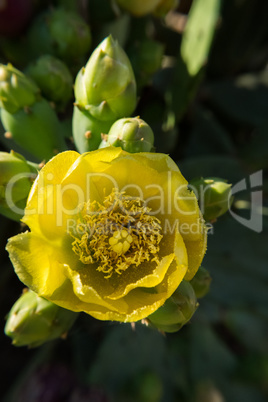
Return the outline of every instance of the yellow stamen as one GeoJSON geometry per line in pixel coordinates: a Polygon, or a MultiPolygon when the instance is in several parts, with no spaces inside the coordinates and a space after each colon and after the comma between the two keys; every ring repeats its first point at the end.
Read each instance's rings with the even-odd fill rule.
{"type": "Polygon", "coordinates": [[[154,216],[150,214],[150,209],[144,205],[144,201],[138,197],[130,197],[114,189],[110,195],[105,198],[102,205],[95,201],[86,203],[82,207],[77,221],[75,230],[70,234],[75,239],[72,244],[73,251],[78,255],[80,260],[85,264],[98,264],[97,270],[105,274],[105,278],[109,278],[115,273],[120,274],[131,266],[136,267],[145,261],[153,261],[158,264],[159,244],[162,238],[160,221],[154,216]]]}

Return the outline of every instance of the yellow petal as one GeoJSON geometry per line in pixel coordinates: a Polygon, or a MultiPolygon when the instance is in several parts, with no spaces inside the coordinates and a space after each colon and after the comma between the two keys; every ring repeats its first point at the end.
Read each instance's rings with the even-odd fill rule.
{"type": "Polygon", "coordinates": [[[53,248],[41,238],[34,235],[32,233],[26,232],[13,237],[9,239],[6,249],[8,251],[16,273],[22,282],[38,294],[48,298],[65,280],[64,272],[57,265],[57,250],[53,248]]]}
{"type": "MultiPolygon", "coordinates": [[[[164,213],[159,213],[158,218],[162,221],[162,226],[168,231],[174,231],[175,227],[177,227],[181,234],[184,240],[193,241],[200,239],[202,236],[204,224],[199,209],[197,200],[193,192],[189,191],[187,187],[187,182],[182,182],[181,178],[175,173],[169,172],[168,176],[164,173],[161,174],[161,186],[163,190],[164,203],[161,199],[162,204],[164,204],[164,213]]],[[[151,206],[153,211],[159,209],[159,201],[152,201],[149,205],[151,206]]]]}
{"type": "Polygon", "coordinates": [[[65,308],[75,311],[83,311],[101,320],[136,321],[146,317],[160,307],[175,290],[183,279],[191,279],[201,264],[206,249],[206,233],[195,196],[187,188],[187,182],[181,174],[177,166],[166,154],[129,154],[118,148],[110,147],[81,155],[71,151],[57,155],[42,169],[29,197],[24,222],[30,226],[32,233],[25,233],[11,238],[7,247],[17,274],[24,283],[40,295],[65,308]],[[131,266],[120,274],[115,274],[108,278],[98,270],[98,264],[83,264],[72,250],[73,239],[69,233],[69,226],[72,220],[76,226],[80,206],[89,201],[97,201],[101,203],[106,196],[111,193],[113,188],[117,188],[131,196],[138,196],[146,201],[152,209],[151,213],[161,221],[163,238],[160,242],[160,249],[158,255],[160,262],[152,261],[144,262],[137,266],[131,266]]]}
{"type": "MultiPolygon", "coordinates": [[[[187,268],[187,252],[182,238],[178,232],[175,241],[175,249],[176,259],[171,262],[166,273],[160,282],[154,287],[146,289],[146,286],[138,286],[127,293],[124,299],[128,306],[128,312],[124,315],[108,311],[104,314],[96,311],[89,313],[96,318],[103,320],[114,320],[128,322],[137,321],[148,316],[158,309],[162,305],[163,305],[166,299],[172,295],[184,278],[187,268]]],[[[141,280],[140,285],[143,284],[141,280]]]]}
{"type": "MultiPolygon", "coordinates": [[[[84,302],[79,299],[73,291],[73,286],[72,282],[68,279],[66,274],[66,279],[59,288],[56,289],[54,293],[50,296],[49,300],[58,305],[64,308],[77,312],[84,312],[88,314],[92,311],[98,311],[103,314],[107,312],[111,308],[104,307],[99,304],[95,304],[91,302],[84,302]]],[[[68,271],[68,269],[70,268],[66,267],[68,271]]]]}
{"type": "MultiPolygon", "coordinates": [[[[172,254],[163,258],[153,271],[149,274],[141,277],[135,281],[131,282],[131,281],[125,286],[120,287],[114,291],[111,295],[107,296],[107,298],[112,300],[116,300],[128,294],[132,289],[140,287],[149,288],[154,287],[160,283],[163,279],[170,265],[174,259],[176,255],[172,254]]],[[[145,263],[137,267],[130,267],[129,270],[141,270],[147,264],[145,263]]]]}
{"type": "Polygon", "coordinates": [[[99,295],[95,288],[85,283],[84,277],[78,272],[74,272],[69,269],[69,277],[73,285],[73,291],[79,300],[87,304],[93,304],[108,308],[115,311],[119,311],[123,312],[127,310],[127,306],[123,299],[119,300],[114,303],[107,302],[104,298],[99,295]]]}
{"type": "Polygon", "coordinates": [[[57,155],[53,158],[43,167],[34,183],[30,193],[25,211],[25,215],[22,221],[26,224],[36,233],[47,238],[47,239],[52,240],[61,236],[65,233],[66,229],[62,219],[65,223],[65,220],[58,202],[58,196],[57,189],[65,175],[67,170],[75,161],[79,156],[78,152],[71,151],[67,151],[57,155]]]}
{"type": "Polygon", "coordinates": [[[185,280],[190,280],[193,278],[201,264],[205,254],[207,246],[207,234],[205,230],[204,231],[202,236],[199,240],[195,241],[185,241],[186,249],[187,247],[188,261],[188,268],[187,272],[185,276],[185,280]]]}
{"type": "Polygon", "coordinates": [[[128,305],[128,311],[124,314],[113,311],[108,311],[104,312],[98,311],[89,311],[88,313],[94,317],[101,320],[112,320],[124,322],[133,322],[141,320],[151,314],[164,304],[166,298],[170,297],[175,290],[182,279],[181,278],[184,274],[185,270],[181,272],[181,276],[179,274],[178,267],[174,259],[170,266],[162,282],[155,288],[144,289],[140,288],[133,289],[124,299],[128,305]]]}
{"type": "Polygon", "coordinates": [[[128,153],[124,151],[119,147],[109,147],[91,152],[85,153],[84,156],[92,168],[92,171],[99,172],[104,172],[111,163],[121,155],[128,155],[128,153]]]}
{"type": "Polygon", "coordinates": [[[134,154],[135,160],[136,160],[144,166],[154,169],[160,173],[161,172],[173,171],[178,172],[181,174],[179,169],[177,165],[168,155],[159,153],[136,153],[138,154],[134,154]]]}

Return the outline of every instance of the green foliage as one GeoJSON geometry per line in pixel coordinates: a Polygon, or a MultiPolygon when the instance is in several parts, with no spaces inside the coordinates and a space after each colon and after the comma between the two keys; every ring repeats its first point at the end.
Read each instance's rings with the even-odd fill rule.
{"type": "Polygon", "coordinates": [[[40,101],[36,102],[29,108],[21,109],[14,113],[13,114],[2,108],[1,111],[1,119],[4,127],[7,132],[10,133],[10,139],[26,150],[40,161],[44,160],[48,160],[57,153],[66,149],[66,146],[64,141],[60,123],[58,119],[57,115],[50,105],[45,99],[41,99],[40,101]]]}
{"type": "Polygon", "coordinates": [[[181,48],[181,52],[182,58],[186,65],[190,76],[195,76],[200,70],[206,62],[214,34],[217,21],[219,17],[220,5],[220,0],[194,0],[193,4],[191,8],[185,30],[182,37],[181,48]]]}

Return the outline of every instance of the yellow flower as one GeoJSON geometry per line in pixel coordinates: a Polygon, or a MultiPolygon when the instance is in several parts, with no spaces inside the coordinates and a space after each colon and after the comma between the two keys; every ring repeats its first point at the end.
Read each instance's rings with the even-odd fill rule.
{"type": "Polygon", "coordinates": [[[22,282],[39,295],[66,309],[85,312],[100,320],[113,320],[125,322],[137,321],[156,311],[177,288],[183,279],[190,280],[198,270],[206,249],[206,229],[197,204],[194,194],[187,189],[187,183],[176,165],[166,154],[142,153],[130,154],[118,148],[109,147],[80,155],[72,150],[57,155],[44,166],[34,184],[29,196],[23,221],[32,230],[10,238],[7,247],[16,272],[22,282]]]}

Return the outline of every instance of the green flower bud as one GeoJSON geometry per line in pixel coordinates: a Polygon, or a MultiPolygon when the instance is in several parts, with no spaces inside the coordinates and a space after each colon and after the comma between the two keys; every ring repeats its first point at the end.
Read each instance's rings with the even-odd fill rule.
{"type": "Polygon", "coordinates": [[[29,193],[33,182],[37,174],[37,166],[25,160],[24,157],[12,151],[10,153],[4,152],[0,152],[0,213],[5,216],[16,221],[20,220],[24,214],[24,210],[29,193]]]}
{"type": "Polygon", "coordinates": [[[209,273],[204,267],[200,266],[200,267],[194,277],[190,282],[195,292],[197,298],[201,298],[205,296],[209,291],[210,287],[210,284],[212,279],[209,273]]]}
{"type": "Polygon", "coordinates": [[[201,211],[202,211],[204,219],[207,221],[213,221],[226,212],[229,208],[231,204],[233,199],[231,189],[232,185],[227,183],[224,179],[211,177],[213,178],[205,178],[195,179],[190,181],[190,187],[195,193],[198,199],[201,211]]]}
{"type": "Polygon", "coordinates": [[[98,149],[102,139],[102,134],[107,134],[113,122],[114,121],[104,121],[98,120],[93,117],[85,110],[81,110],[76,106],[74,107],[72,124],[73,126],[73,136],[75,145],[78,151],[82,153],[98,149]]]}
{"type": "Polygon", "coordinates": [[[139,152],[149,152],[153,151],[154,137],[153,131],[147,123],[141,119],[137,117],[133,118],[125,118],[117,120],[112,126],[107,136],[100,145],[100,149],[101,148],[112,145],[112,146],[119,147],[128,152],[134,153],[139,152]]]}
{"type": "Polygon", "coordinates": [[[160,2],[155,9],[153,13],[156,17],[164,17],[170,10],[174,9],[178,6],[179,2],[179,0],[161,0],[160,2]]]}
{"type": "Polygon", "coordinates": [[[160,69],[163,56],[164,52],[164,45],[159,42],[152,40],[147,39],[140,42],[134,42],[129,49],[128,52],[130,59],[137,81],[138,90],[139,89],[146,85],[156,71],[160,69]]]}
{"type": "Polygon", "coordinates": [[[73,81],[72,76],[67,66],[60,60],[50,55],[43,55],[38,59],[34,62],[29,65],[26,72],[37,84],[40,89],[45,97],[49,100],[59,104],[64,105],[72,98],[73,86],[73,81]]]}
{"type": "Polygon", "coordinates": [[[24,107],[28,107],[37,101],[40,90],[32,80],[28,78],[21,72],[15,68],[10,64],[4,65],[0,63],[0,106],[6,110],[10,113],[15,113],[20,109],[24,107]]]}
{"type": "Polygon", "coordinates": [[[85,67],[81,69],[77,76],[74,86],[76,102],[80,107],[86,110],[95,118],[100,120],[113,121],[125,116],[130,115],[134,111],[136,104],[136,84],[134,74],[128,58],[124,51],[117,42],[110,36],[101,42],[99,46],[94,50],[85,67]]]}
{"type": "Polygon", "coordinates": [[[160,330],[166,332],[175,332],[182,328],[191,318],[196,310],[198,306],[195,293],[193,288],[190,283],[186,281],[182,281],[177,289],[169,299],[167,299],[163,306],[160,307],[156,312],[152,314],[147,317],[148,322],[160,330]]]}
{"type": "Polygon", "coordinates": [[[21,297],[16,301],[9,313],[4,331],[6,335],[12,339],[12,344],[16,346],[22,346],[37,347],[48,341],[65,336],[68,331],[72,326],[78,315],[77,313],[64,309],[30,291],[28,291],[23,293],[21,297]]]}
{"type": "Polygon", "coordinates": [[[78,14],[66,10],[62,8],[54,8],[44,13],[37,18],[29,31],[29,41],[32,51],[35,55],[50,54],[57,56],[67,62],[72,63],[85,55],[89,51],[91,44],[91,33],[88,25],[78,14]]]}
{"type": "Polygon", "coordinates": [[[159,42],[152,40],[147,39],[139,43],[133,48],[131,61],[135,71],[148,75],[152,75],[159,69],[160,69],[163,56],[164,52],[164,45],[159,42]]]}
{"type": "Polygon", "coordinates": [[[4,109],[0,109],[2,123],[8,134],[6,138],[10,139],[37,158],[41,160],[47,160],[54,156],[58,152],[66,150],[66,146],[63,137],[61,125],[55,112],[49,103],[44,99],[39,100],[41,101],[36,102],[29,108],[21,109],[12,114],[4,109]]]}
{"type": "Polygon", "coordinates": [[[116,1],[121,7],[129,12],[135,16],[140,17],[152,12],[161,1],[162,0],[145,0],[147,1],[141,0],[116,0],[116,1]]]}

